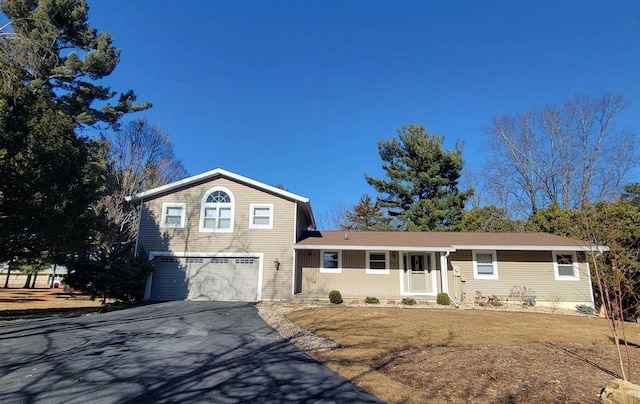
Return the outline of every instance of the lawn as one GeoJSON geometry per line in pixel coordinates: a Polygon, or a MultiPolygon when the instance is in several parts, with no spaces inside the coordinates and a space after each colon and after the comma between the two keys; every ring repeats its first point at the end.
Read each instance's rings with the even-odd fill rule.
{"type": "Polygon", "coordinates": [[[92,301],[89,295],[77,293],[70,293],[62,288],[40,289],[9,289],[0,288],[0,317],[3,318],[17,316],[21,316],[27,314],[47,313],[54,310],[58,312],[71,311],[78,309],[97,308],[102,304],[100,298],[92,301]]]}
{"type": "MultiPolygon", "coordinates": [[[[482,310],[445,310],[371,307],[326,307],[289,313],[288,317],[298,325],[318,335],[331,339],[340,345],[338,349],[313,353],[313,357],[384,400],[393,403],[450,402],[598,402],[598,391],[620,373],[614,346],[606,320],[594,317],[482,310]]],[[[626,335],[631,345],[632,363],[640,364],[640,324],[627,322],[626,335]]],[[[640,383],[640,366],[636,366],[631,376],[631,382],[640,383]]]]}

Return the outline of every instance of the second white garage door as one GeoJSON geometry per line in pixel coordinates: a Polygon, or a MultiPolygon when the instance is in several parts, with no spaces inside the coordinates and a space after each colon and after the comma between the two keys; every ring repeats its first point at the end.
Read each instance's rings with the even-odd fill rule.
{"type": "Polygon", "coordinates": [[[179,258],[163,257],[156,263],[152,281],[150,298],[154,300],[183,300],[240,301],[258,301],[258,289],[259,259],[254,257],[239,257],[214,257],[210,258],[198,257],[179,258]]]}

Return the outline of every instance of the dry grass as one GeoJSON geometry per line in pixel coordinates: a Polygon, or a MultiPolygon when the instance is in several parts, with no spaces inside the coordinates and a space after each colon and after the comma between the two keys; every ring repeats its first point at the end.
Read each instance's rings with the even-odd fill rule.
{"type": "Polygon", "coordinates": [[[34,310],[45,309],[64,309],[98,307],[102,304],[100,300],[91,301],[89,296],[84,294],[72,293],[65,292],[63,288],[41,289],[6,289],[0,288],[0,314],[6,314],[12,311],[34,310]]]}
{"type": "MultiPolygon", "coordinates": [[[[619,372],[612,342],[606,321],[600,318],[546,314],[473,310],[433,310],[425,309],[328,307],[289,313],[288,317],[302,327],[338,343],[341,348],[312,354],[315,358],[386,401],[394,403],[441,402],[597,402],[598,391],[619,372]]],[[[628,323],[627,338],[632,345],[633,363],[640,363],[640,324],[628,323]]],[[[639,383],[640,368],[635,368],[630,381],[639,383]]]]}

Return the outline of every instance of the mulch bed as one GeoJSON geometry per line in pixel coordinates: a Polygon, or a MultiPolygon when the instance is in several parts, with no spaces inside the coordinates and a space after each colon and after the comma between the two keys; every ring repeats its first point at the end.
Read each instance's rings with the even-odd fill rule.
{"type": "MultiPolygon", "coordinates": [[[[600,344],[532,343],[523,345],[487,345],[468,347],[452,347],[428,346],[390,352],[376,358],[372,367],[399,382],[423,391],[433,398],[455,403],[469,402],[478,403],[598,403],[599,391],[612,379],[618,377],[620,372],[614,347],[600,344]]],[[[632,366],[640,364],[640,347],[630,347],[632,366]]],[[[640,366],[636,366],[629,381],[639,383],[640,366]]]]}

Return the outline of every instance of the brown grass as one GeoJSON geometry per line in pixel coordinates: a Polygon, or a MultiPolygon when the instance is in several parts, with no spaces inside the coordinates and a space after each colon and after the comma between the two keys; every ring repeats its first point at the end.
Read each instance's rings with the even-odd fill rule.
{"type": "Polygon", "coordinates": [[[44,309],[64,309],[98,307],[102,304],[100,300],[91,301],[88,295],[76,293],[70,293],[61,288],[43,289],[6,289],[0,288],[0,314],[8,314],[13,311],[33,310],[44,309]]]}
{"type": "MultiPolygon", "coordinates": [[[[598,391],[618,374],[615,351],[606,321],[599,318],[548,314],[470,310],[440,310],[389,308],[328,307],[289,313],[288,317],[302,327],[338,343],[341,348],[312,354],[315,358],[386,401],[394,403],[445,402],[597,402],[598,391]]],[[[627,323],[627,337],[632,346],[632,363],[640,363],[640,324],[627,323]]],[[[640,367],[632,370],[631,382],[640,382],[640,367]]]]}

